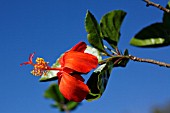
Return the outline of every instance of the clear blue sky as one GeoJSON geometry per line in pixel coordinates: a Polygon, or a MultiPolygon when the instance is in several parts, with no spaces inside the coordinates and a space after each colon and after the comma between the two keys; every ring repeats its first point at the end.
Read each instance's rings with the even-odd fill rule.
{"type": "MultiPolygon", "coordinates": [[[[87,34],[84,28],[84,20],[87,9],[89,10],[94,14],[98,21],[106,13],[112,10],[121,9],[127,12],[127,15],[122,25],[121,32],[122,33],[119,45],[120,51],[128,48],[130,53],[136,56],[146,58],[151,58],[170,63],[170,47],[166,47],[154,49],[143,49],[134,47],[129,45],[130,39],[142,28],[152,23],[159,22],[161,21],[163,12],[155,8],[151,7],[147,8],[142,0],[67,0],[0,0],[0,53],[1,51],[0,59],[1,65],[0,72],[0,113],[56,113],[59,111],[50,107],[50,105],[53,101],[48,100],[43,97],[44,89],[45,91],[52,82],[42,83],[38,82],[39,78],[33,76],[29,73],[32,68],[31,66],[20,67],[19,64],[27,60],[30,53],[37,52],[36,56],[43,57],[52,64],[60,55],[62,53],[80,41],[84,41],[87,42],[86,37],[87,34]]],[[[106,90],[101,99],[91,102],[83,101],[82,105],[77,108],[77,109],[71,113],[146,113],[151,113],[151,109],[155,106],[160,105],[164,105],[170,101],[170,69],[161,67],[150,64],[140,63],[130,61],[126,68],[117,68],[113,70],[106,90]]],[[[155,0],[153,1],[162,4],[164,7],[169,0],[155,0]]]]}

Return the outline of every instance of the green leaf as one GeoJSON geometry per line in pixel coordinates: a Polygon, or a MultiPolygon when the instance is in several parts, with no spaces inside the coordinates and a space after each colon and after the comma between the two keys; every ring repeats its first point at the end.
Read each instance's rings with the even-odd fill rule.
{"type": "Polygon", "coordinates": [[[66,100],[65,99],[62,95],[59,90],[59,88],[57,84],[51,84],[49,88],[45,91],[44,96],[46,98],[55,100],[57,103],[62,103],[66,100]]]}
{"type": "Polygon", "coordinates": [[[113,67],[113,63],[109,62],[108,62],[104,64],[103,64],[96,69],[92,74],[88,80],[87,83],[88,88],[89,86],[90,91],[91,92],[87,95],[86,100],[90,101],[95,100],[101,97],[103,93],[104,92],[108,82],[111,72],[111,71],[113,67]]]}
{"type": "Polygon", "coordinates": [[[147,28],[144,28],[139,32],[131,39],[130,44],[134,46],[145,47],[160,47],[170,45],[170,29],[167,29],[164,25],[163,23],[155,23],[151,25],[146,27],[147,28]]]}
{"type": "Polygon", "coordinates": [[[56,77],[57,71],[48,71],[45,75],[43,74],[39,80],[40,82],[44,82],[56,80],[58,79],[57,75],[56,77]]]}
{"type": "Polygon", "coordinates": [[[113,48],[117,47],[118,41],[119,43],[120,33],[120,28],[124,18],[126,16],[126,12],[125,12],[121,10],[115,10],[113,11],[112,11],[104,15],[101,20],[100,25],[103,37],[113,48]]]}
{"type": "MultiPolygon", "coordinates": [[[[164,12],[163,19],[163,24],[168,28],[166,29],[170,29],[170,13],[164,12]]],[[[170,9],[170,1],[169,1],[166,7],[168,9],[170,9]]]]}
{"type": "Polygon", "coordinates": [[[129,55],[125,55],[126,53],[127,52],[128,52],[126,49],[124,55],[122,56],[117,56],[111,57],[105,60],[108,62],[108,61],[113,63],[114,67],[126,67],[127,63],[128,63],[129,59],[128,57],[124,57],[129,55]]]}
{"type": "Polygon", "coordinates": [[[67,104],[67,109],[71,111],[72,110],[76,109],[76,108],[80,103],[75,102],[71,101],[70,100],[67,104]]]}
{"type": "Polygon", "coordinates": [[[85,19],[85,28],[88,34],[87,37],[88,40],[91,45],[102,52],[106,51],[104,49],[104,48],[101,36],[100,34],[101,32],[100,33],[100,28],[98,23],[94,16],[90,11],[87,11],[87,13],[85,19]]]}
{"type": "MultiPolygon", "coordinates": [[[[128,57],[127,59],[125,58],[123,59],[119,58],[120,61],[113,67],[126,67],[126,66],[129,61],[128,57]]],[[[128,50],[126,48],[123,55],[126,56],[130,55],[129,54],[128,50]]]]}

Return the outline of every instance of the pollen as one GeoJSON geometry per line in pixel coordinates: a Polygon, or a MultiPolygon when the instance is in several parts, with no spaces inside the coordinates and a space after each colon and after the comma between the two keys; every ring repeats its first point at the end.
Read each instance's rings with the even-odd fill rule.
{"type": "Polygon", "coordinates": [[[36,64],[32,65],[34,66],[34,68],[31,72],[32,74],[36,76],[40,76],[47,73],[47,70],[49,66],[48,67],[48,62],[45,62],[43,58],[37,58],[36,60],[36,64]]]}

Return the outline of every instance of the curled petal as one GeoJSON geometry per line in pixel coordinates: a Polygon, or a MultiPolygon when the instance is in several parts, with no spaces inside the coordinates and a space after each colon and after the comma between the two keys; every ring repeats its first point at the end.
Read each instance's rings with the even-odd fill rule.
{"type": "Polygon", "coordinates": [[[70,52],[65,53],[63,56],[62,60],[64,65],[62,66],[68,68],[69,68],[75,71],[82,73],[87,73],[91,70],[97,67],[98,63],[98,59],[94,56],[90,54],[86,53],[83,53],[74,51],[70,51],[70,52]]]}
{"type": "Polygon", "coordinates": [[[72,47],[69,51],[71,51],[84,52],[86,48],[86,46],[87,46],[85,42],[79,42],[79,43],[72,47]]]}
{"type": "Polygon", "coordinates": [[[89,94],[90,91],[87,85],[82,82],[79,77],[77,77],[79,75],[76,75],[76,77],[69,75],[68,73],[64,72],[60,72],[61,75],[57,75],[60,76],[59,79],[59,89],[63,96],[67,99],[71,101],[80,102],[86,98],[87,94],[89,94]]]}

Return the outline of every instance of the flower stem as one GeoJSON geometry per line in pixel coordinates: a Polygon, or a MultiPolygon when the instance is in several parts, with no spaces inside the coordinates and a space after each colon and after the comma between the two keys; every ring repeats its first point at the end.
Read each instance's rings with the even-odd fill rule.
{"type": "Polygon", "coordinates": [[[110,57],[105,59],[100,62],[99,63],[99,64],[103,64],[110,60],[114,59],[115,58],[119,59],[113,63],[116,64],[118,63],[116,62],[120,62],[118,61],[128,59],[139,62],[143,62],[157,65],[164,67],[170,68],[170,64],[164,62],[156,61],[158,60],[149,59],[141,58],[131,55],[126,56],[122,55],[116,55],[118,56],[110,57]]]}
{"type": "Polygon", "coordinates": [[[115,51],[104,45],[104,48],[108,50],[113,54],[114,54],[118,55],[117,54],[115,51]]]}
{"type": "Polygon", "coordinates": [[[54,70],[59,71],[63,69],[61,68],[56,68],[58,67],[54,68],[49,67],[45,70],[54,70]]]}
{"type": "MultiPolygon", "coordinates": [[[[116,58],[117,60],[116,61],[114,60],[114,65],[116,65],[119,61],[127,59],[139,62],[143,62],[157,65],[164,67],[170,68],[170,64],[163,62],[158,61],[151,59],[140,58],[132,55],[122,55],[119,51],[117,47],[116,50],[117,51],[114,51],[106,46],[104,46],[105,48],[106,49],[110,51],[113,55],[110,56],[110,57],[103,60],[99,62],[100,65],[103,64],[116,58]]],[[[150,1],[148,0],[143,0],[146,1],[150,1]]]]}
{"type": "Polygon", "coordinates": [[[66,104],[62,103],[60,103],[62,107],[62,108],[65,112],[66,113],[70,113],[70,111],[68,109],[66,104]]]}

